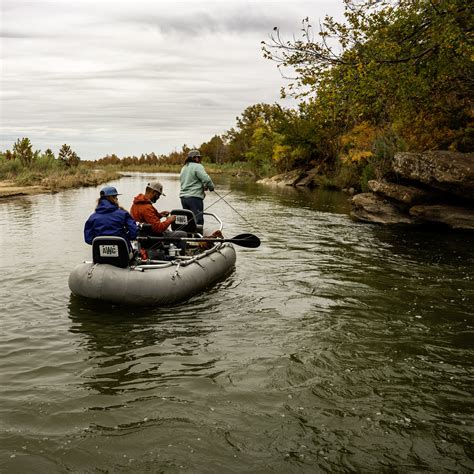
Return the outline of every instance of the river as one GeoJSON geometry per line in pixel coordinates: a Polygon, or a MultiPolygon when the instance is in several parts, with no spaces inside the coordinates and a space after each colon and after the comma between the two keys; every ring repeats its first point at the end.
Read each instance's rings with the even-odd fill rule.
{"type": "MultiPolygon", "coordinates": [[[[99,187],[0,200],[0,267],[2,271],[0,354],[0,473],[47,472],[276,472],[473,471],[472,427],[474,235],[363,225],[350,220],[347,196],[334,192],[271,188],[219,178],[217,190],[222,199],[210,192],[205,203],[224,220],[226,237],[249,231],[261,237],[263,246],[254,250],[237,247],[236,271],[209,291],[179,305],[165,308],[125,308],[85,301],[71,295],[67,283],[69,272],[78,263],[90,259],[90,248],[82,241],[83,224],[93,210],[99,187]]],[[[121,204],[128,209],[133,198],[154,175],[134,174],[112,183],[119,188],[121,204]]],[[[156,205],[161,211],[178,207],[178,176],[161,174],[165,194],[156,205]]]]}

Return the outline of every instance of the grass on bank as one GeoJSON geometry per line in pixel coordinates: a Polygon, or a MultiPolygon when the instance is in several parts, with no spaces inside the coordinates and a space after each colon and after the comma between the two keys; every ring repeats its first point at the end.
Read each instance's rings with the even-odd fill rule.
{"type": "Polygon", "coordinates": [[[53,158],[49,157],[40,157],[27,164],[22,163],[20,159],[12,159],[8,160],[0,155],[0,180],[10,182],[19,187],[40,186],[48,191],[55,192],[61,190],[86,186],[95,186],[116,179],[120,176],[115,170],[96,170],[80,165],[76,167],[65,167],[64,164],[53,158]]]}
{"type": "MultiPolygon", "coordinates": [[[[56,192],[61,190],[86,186],[94,186],[120,178],[120,172],[135,171],[145,173],[155,173],[159,172],[168,173],[178,173],[183,168],[181,164],[168,164],[152,165],[148,164],[128,166],[118,165],[101,165],[99,170],[96,162],[81,161],[77,166],[70,167],[66,166],[59,160],[51,156],[39,156],[27,164],[23,162],[18,158],[8,159],[0,153],[0,181],[5,181],[19,187],[39,186],[47,191],[56,192]]],[[[244,162],[222,164],[203,163],[210,174],[226,174],[243,178],[255,179],[256,175],[249,164],[244,162]]]]}

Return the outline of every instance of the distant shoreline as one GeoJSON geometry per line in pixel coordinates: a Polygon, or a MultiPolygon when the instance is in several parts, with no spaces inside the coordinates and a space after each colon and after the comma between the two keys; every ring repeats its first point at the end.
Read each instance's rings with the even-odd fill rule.
{"type": "Polygon", "coordinates": [[[13,197],[20,196],[24,196],[44,193],[51,192],[51,191],[39,185],[27,186],[19,186],[14,183],[10,181],[0,181],[0,199],[13,197]]]}
{"type": "Polygon", "coordinates": [[[82,187],[96,186],[103,183],[118,179],[121,177],[120,173],[102,170],[97,172],[93,171],[84,172],[79,171],[78,173],[65,175],[61,174],[51,174],[47,176],[40,177],[31,184],[24,184],[18,183],[13,179],[0,181],[0,199],[12,198],[15,197],[49,193],[52,194],[69,189],[76,189],[82,187]]]}
{"type": "MultiPolygon", "coordinates": [[[[161,172],[166,173],[179,172],[180,167],[175,170],[168,167],[164,170],[156,167],[145,167],[141,169],[136,167],[123,168],[107,166],[102,169],[89,169],[82,167],[78,168],[77,172],[72,174],[52,173],[36,176],[26,184],[15,181],[15,177],[8,179],[0,180],[0,199],[11,198],[19,196],[24,196],[49,193],[56,193],[68,189],[74,189],[82,187],[94,186],[118,179],[123,176],[128,172],[157,173],[161,172]]],[[[214,174],[227,174],[242,179],[255,179],[256,177],[252,171],[239,169],[233,169],[228,167],[210,166],[209,173],[214,174]]]]}

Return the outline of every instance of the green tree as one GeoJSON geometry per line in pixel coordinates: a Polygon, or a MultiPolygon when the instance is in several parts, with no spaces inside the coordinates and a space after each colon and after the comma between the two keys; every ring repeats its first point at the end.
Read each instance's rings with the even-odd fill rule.
{"type": "Polygon", "coordinates": [[[209,142],[205,142],[199,147],[201,154],[211,162],[214,163],[221,164],[225,162],[227,158],[227,147],[222,137],[218,135],[214,135],[209,142]]]}
{"type": "Polygon", "coordinates": [[[390,0],[366,1],[345,0],[345,22],[338,22],[327,16],[316,36],[308,18],[304,19],[301,36],[289,41],[283,40],[277,27],[269,41],[263,43],[264,56],[276,62],[282,70],[292,70],[297,77],[283,92],[303,98],[312,95],[321,121],[345,133],[362,121],[370,122],[381,128],[391,128],[404,137],[411,148],[420,149],[439,147],[465,148],[469,146],[466,140],[472,115],[472,89],[473,65],[471,58],[473,52],[472,43],[473,6],[468,2],[457,0],[390,0]]]}
{"type": "Polygon", "coordinates": [[[80,159],[77,154],[73,151],[69,145],[65,144],[63,144],[58,154],[58,158],[62,164],[63,163],[66,167],[76,167],[80,164],[80,159]]]}
{"type": "MultiPolygon", "coordinates": [[[[228,146],[228,159],[232,162],[241,161],[245,160],[254,155],[255,150],[251,149],[255,146],[256,132],[259,128],[261,133],[262,127],[268,128],[276,132],[278,131],[279,123],[283,116],[283,112],[280,106],[275,104],[272,105],[261,103],[247,107],[241,115],[236,118],[236,128],[232,128],[223,136],[228,146]]],[[[265,158],[271,163],[271,153],[265,158]]]]}
{"type": "Polygon", "coordinates": [[[46,149],[43,155],[44,157],[52,159],[55,159],[55,156],[53,152],[49,147],[48,149],[46,149]]]}
{"type": "Polygon", "coordinates": [[[32,162],[35,156],[35,154],[32,149],[32,144],[28,138],[23,138],[17,140],[14,144],[12,149],[12,153],[14,157],[19,159],[21,163],[25,166],[29,166],[32,162]]]}

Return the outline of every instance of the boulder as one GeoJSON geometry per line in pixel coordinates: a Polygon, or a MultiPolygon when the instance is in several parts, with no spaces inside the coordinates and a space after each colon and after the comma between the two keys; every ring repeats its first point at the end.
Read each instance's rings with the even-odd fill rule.
{"type": "Polygon", "coordinates": [[[310,170],[305,173],[305,177],[304,174],[301,179],[297,181],[295,185],[299,187],[307,187],[314,188],[319,186],[319,178],[321,171],[319,167],[310,170]]]}
{"type": "Polygon", "coordinates": [[[410,208],[409,213],[414,218],[424,222],[447,225],[453,229],[474,230],[474,209],[449,205],[417,205],[410,208]]]}
{"type": "Polygon", "coordinates": [[[412,181],[416,181],[437,189],[442,190],[463,198],[474,199],[474,153],[464,153],[445,151],[430,151],[432,152],[414,153],[396,153],[394,159],[393,168],[400,178],[406,179],[412,181]]]}
{"type": "Polygon", "coordinates": [[[255,173],[251,172],[253,171],[245,170],[239,170],[232,173],[232,176],[237,177],[235,178],[248,179],[255,178],[255,173]]]}
{"type": "Polygon", "coordinates": [[[416,224],[417,220],[407,214],[402,212],[396,205],[372,193],[362,193],[356,195],[351,198],[351,216],[358,220],[388,225],[403,224],[416,224]]]}
{"type": "Polygon", "coordinates": [[[289,172],[281,174],[268,178],[264,178],[257,181],[257,183],[264,184],[284,186],[295,186],[298,181],[300,181],[307,174],[301,170],[294,170],[289,172]]]}
{"type": "Polygon", "coordinates": [[[369,180],[368,185],[369,189],[373,192],[384,197],[392,199],[408,206],[416,204],[416,203],[432,201],[436,199],[436,194],[432,192],[413,186],[404,185],[383,181],[369,180]]]}

